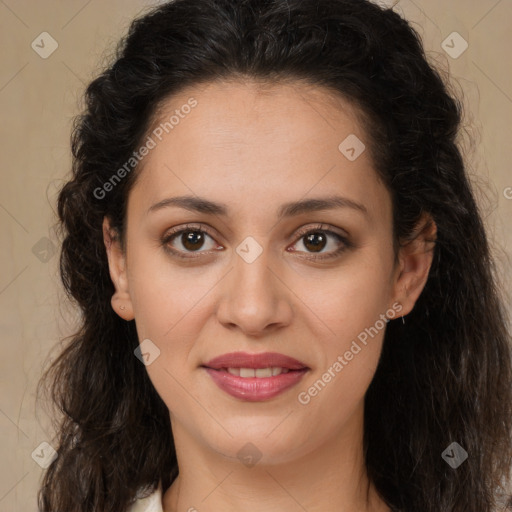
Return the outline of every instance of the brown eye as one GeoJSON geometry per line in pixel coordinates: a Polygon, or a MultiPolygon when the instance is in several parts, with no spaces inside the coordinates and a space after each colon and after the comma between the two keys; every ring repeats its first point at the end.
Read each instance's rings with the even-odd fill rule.
{"type": "Polygon", "coordinates": [[[195,251],[199,249],[203,246],[205,240],[203,232],[198,231],[186,231],[181,234],[180,240],[183,246],[186,249],[190,251],[195,251]]]}
{"type": "Polygon", "coordinates": [[[315,232],[307,235],[303,237],[304,239],[304,246],[309,250],[313,252],[320,252],[327,244],[327,239],[326,235],[322,232],[315,232]]]}
{"type": "Polygon", "coordinates": [[[193,253],[199,253],[220,247],[210,235],[205,231],[196,227],[186,227],[179,230],[175,230],[163,238],[162,243],[168,250],[179,256],[190,257],[189,255],[193,253]]]}
{"type": "Polygon", "coordinates": [[[323,226],[316,226],[315,228],[307,230],[303,230],[298,234],[299,238],[291,248],[289,252],[302,253],[300,256],[311,260],[321,260],[330,258],[334,258],[346,250],[355,246],[345,237],[323,226]]]}

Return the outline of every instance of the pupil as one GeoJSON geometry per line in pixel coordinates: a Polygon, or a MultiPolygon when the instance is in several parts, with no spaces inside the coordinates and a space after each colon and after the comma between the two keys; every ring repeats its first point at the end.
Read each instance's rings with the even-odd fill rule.
{"type": "Polygon", "coordinates": [[[314,252],[318,252],[322,250],[325,246],[326,238],[323,233],[312,233],[308,235],[307,234],[306,239],[305,246],[309,249],[308,245],[306,244],[311,243],[313,247],[312,251],[314,252]]]}
{"type": "Polygon", "coordinates": [[[182,238],[182,242],[185,248],[189,250],[196,250],[200,248],[203,244],[204,240],[202,233],[197,231],[190,231],[186,233],[183,233],[182,238]]]}

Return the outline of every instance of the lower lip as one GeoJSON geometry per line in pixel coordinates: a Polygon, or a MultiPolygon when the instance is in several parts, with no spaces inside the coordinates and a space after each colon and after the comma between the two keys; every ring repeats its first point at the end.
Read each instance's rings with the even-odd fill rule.
{"type": "Polygon", "coordinates": [[[217,370],[209,368],[205,369],[218,387],[233,397],[248,401],[262,401],[270,399],[278,395],[298,383],[307,371],[307,369],[297,370],[270,377],[251,377],[245,378],[233,375],[225,370],[217,370]]]}

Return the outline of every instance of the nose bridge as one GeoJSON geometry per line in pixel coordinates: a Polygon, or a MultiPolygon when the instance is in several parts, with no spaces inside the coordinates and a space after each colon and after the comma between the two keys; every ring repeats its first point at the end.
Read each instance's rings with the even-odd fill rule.
{"type": "Polygon", "coordinates": [[[271,263],[270,252],[267,242],[260,239],[260,243],[254,238],[249,236],[242,241],[236,248],[236,255],[234,259],[233,285],[238,296],[239,303],[251,309],[253,301],[259,302],[260,310],[275,300],[275,284],[273,275],[269,268],[271,263]]]}

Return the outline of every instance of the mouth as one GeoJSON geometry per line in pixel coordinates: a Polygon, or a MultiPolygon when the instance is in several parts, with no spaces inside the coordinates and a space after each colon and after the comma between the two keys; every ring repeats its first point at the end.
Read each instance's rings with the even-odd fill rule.
{"type": "Polygon", "coordinates": [[[293,358],[277,353],[249,354],[241,352],[237,352],[217,357],[202,366],[210,376],[215,384],[222,390],[233,397],[246,401],[265,401],[282,393],[298,383],[310,368],[293,358]]]}
{"type": "Polygon", "coordinates": [[[232,375],[243,378],[264,378],[276,376],[286,373],[290,371],[300,371],[298,370],[291,370],[288,368],[278,367],[256,368],[247,368],[232,367],[228,368],[222,368],[218,371],[226,371],[232,375]]]}

